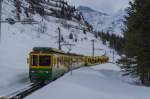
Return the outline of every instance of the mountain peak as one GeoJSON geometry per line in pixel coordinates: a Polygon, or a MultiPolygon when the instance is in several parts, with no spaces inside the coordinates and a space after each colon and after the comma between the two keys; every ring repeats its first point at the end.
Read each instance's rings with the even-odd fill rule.
{"type": "Polygon", "coordinates": [[[85,6],[79,6],[78,9],[82,12],[83,11],[87,13],[90,12],[94,12],[99,14],[100,15],[108,16],[108,14],[103,12],[97,11],[89,7],[85,6]]]}
{"type": "Polygon", "coordinates": [[[112,15],[110,13],[110,15],[106,13],[103,13],[92,9],[88,7],[82,6],[81,5],[78,9],[82,14],[83,15],[85,20],[92,25],[94,30],[97,31],[109,32],[114,33],[117,35],[123,36],[122,35],[122,28],[124,27],[123,23],[124,17],[125,14],[126,16],[126,12],[124,10],[120,10],[116,13],[112,15]]]}

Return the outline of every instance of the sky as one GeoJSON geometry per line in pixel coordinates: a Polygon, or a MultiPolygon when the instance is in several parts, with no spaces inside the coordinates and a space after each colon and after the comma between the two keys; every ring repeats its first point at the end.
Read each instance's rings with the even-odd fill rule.
{"type": "Polygon", "coordinates": [[[130,0],[65,0],[67,1],[73,5],[75,5],[77,7],[81,5],[83,6],[87,6],[99,11],[107,13],[112,14],[116,12],[121,9],[123,9],[129,6],[128,5],[128,4],[130,0]]]}

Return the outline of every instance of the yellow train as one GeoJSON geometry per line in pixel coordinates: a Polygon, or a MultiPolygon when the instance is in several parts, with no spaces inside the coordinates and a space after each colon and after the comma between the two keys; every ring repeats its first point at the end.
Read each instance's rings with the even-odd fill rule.
{"type": "Polygon", "coordinates": [[[60,50],[48,47],[35,47],[32,52],[30,52],[28,60],[29,68],[29,75],[31,82],[43,82],[43,83],[51,81],[59,77],[65,73],[70,71],[70,70],[79,68],[85,66],[91,66],[108,62],[109,58],[106,56],[94,56],[96,57],[90,56],[79,55],[72,53],[66,53],[60,50]]]}

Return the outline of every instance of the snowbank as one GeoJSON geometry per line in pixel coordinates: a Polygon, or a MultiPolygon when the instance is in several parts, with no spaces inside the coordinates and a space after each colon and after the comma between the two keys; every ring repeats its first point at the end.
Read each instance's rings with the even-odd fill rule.
{"type": "Polygon", "coordinates": [[[117,65],[109,64],[102,64],[104,65],[100,65],[90,68],[83,68],[73,71],[73,74],[69,73],[42,89],[34,93],[26,98],[27,99],[51,99],[49,98],[56,99],[100,99],[148,99],[150,98],[150,94],[149,93],[150,89],[146,87],[141,87],[133,85],[132,85],[121,80],[121,75],[119,67],[115,66],[117,65]]]}
{"type": "MultiPolygon", "coordinates": [[[[1,33],[2,33],[0,43],[0,68],[1,66],[0,73],[0,95],[8,94],[8,92],[12,92],[13,90],[28,84],[29,82],[28,76],[29,68],[27,62],[27,58],[29,53],[32,49],[34,47],[50,47],[57,48],[58,46],[58,27],[60,27],[61,31],[61,35],[64,37],[65,43],[69,43],[74,44],[76,45],[72,47],[72,53],[76,53],[86,55],[92,55],[92,44],[91,40],[95,38],[93,34],[88,32],[84,35],[83,30],[81,30],[73,28],[65,28],[62,23],[67,23],[76,27],[82,27],[80,26],[82,25],[77,22],[69,21],[61,19],[48,16],[43,18],[39,15],[35,14],[37,15],[32,16],[35,20],[39,22],[39,24],[26,24],[18,23],[18,22],[13,25],[11,25],[7,23],[3,23],[1,33]],[[77,42],[74,40],[69,39],[69,34],[73,32],[74,38],[77,38],[77,42]],[[40,32],[42,31],[44,27],[44,32],[40,32]]],[[[4,0],[3,4],[2,15],[2,20],[5,20],[5,18],[11,18],[15,17],[15,13],[11,12],[16,9],[15,8],[12,3],[13,0],[4,0]]],[[[110,50],[107,46],[103,45],[100,39],[97,39],[97,41],[95,44],[95,48],[98,48],[103,49],[108,51],[110,50]]],[[[100,55],[104,54],[104,51],[95,51],[95,55],[100,55]]],[[[66,46],[62,46],[62,49],[67,52],[69,48],[66,46]]],[[[23,14],[22,17],[26,17],[23,14]]]]}
{"type": "MultiPolygon", "coordinates": [[[[37,24],[31,25],[22,25],[21,23],[17,23],[14,25],[10,25],[6,23],[2,25],[2,38],[0,44],[0,64],[1,68],[0,73],[1,77],[0,82],[0,95],[3,95],[3,93],[8,91],[3,91],[5,90],[12,91],[8,88],[11,88],[11,86],[16,86],[16,88],[21,87],[19,86],[23,84],[26,85],[29,81],[28,76],[29,68],[27,62],[27,58],[29,53],[32,49],[34,47],[39,47],[37,46],[46,47],[50,47],[57,48],[58,44],[57,45],[58,37],[58,33],[57,28],[60,27],[61,29],[61,35],[64,37],[65,41],[76,45],[72,47],[72,53],[76,53],[86,55],[92,55],[92,45],[91,40],[94,39],[94,35],[90,33],[85,34],[84,35],[82,30],[74,29],[71,28],[69,29],[64,28],[61,23],[62,20],[52,17],[48,17],[49,21],[43,20],[42,22],[42,18],[39,16],[35,16],[39,21],[46,24],[47,30],[44,34],[36,32],[41,27],[37,24]],[[73,31],[74,31],[74,35],[76,35],[78,40],[76,43],[74,40],[69,40],[69,34],[73,31]],[[60,24],[55,22],[59,20],[60,24]],[[84,37],[85,38],[87,39],[85,41],[84,37]],[[23,78],[24,82],[22,80],[23,78]]],[[[95,48],[101,48],[109,50],[108,46],[103,45],[99,39],[95,44],[95,48]]],[[[100,55],[104,54],[104,51],[97,51],[96,50],[95,55],[100,55]]],[[[68,47],[66,46],[62,46],[63,50],[67,52],[68,51],[68,47]]]]}

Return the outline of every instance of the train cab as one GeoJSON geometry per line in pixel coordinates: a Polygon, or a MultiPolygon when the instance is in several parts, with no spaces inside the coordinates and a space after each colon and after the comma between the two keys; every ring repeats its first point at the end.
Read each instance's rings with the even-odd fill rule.
{"type": "Polygon", "coordinates": [[[53,58],[52,54],[48,54],[42,53],[31,52],[29,55],[29,61],[30,59],[29,64],[29,73],[31,82],[39,81],[38,82],[44,81],[48,80],[47,81],[51,80],[52,76],[51,78],[52,70],[53,58]]]}

